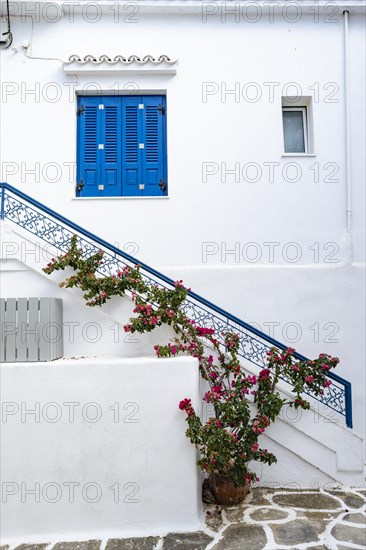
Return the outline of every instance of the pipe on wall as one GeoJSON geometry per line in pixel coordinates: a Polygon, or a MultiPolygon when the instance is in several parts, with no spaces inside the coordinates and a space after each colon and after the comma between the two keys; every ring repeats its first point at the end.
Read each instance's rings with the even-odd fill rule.
{"type": "Polygon", "coordinates": [[[345,150],[346,172],[346,225],[347,233],[351,233],[352,229],[352,200],[351,177],[350,145],[350,109],[349,86],[349,11],[345,10],[343,13],[344,47],[344,74],[345,118],[345,150]]]}

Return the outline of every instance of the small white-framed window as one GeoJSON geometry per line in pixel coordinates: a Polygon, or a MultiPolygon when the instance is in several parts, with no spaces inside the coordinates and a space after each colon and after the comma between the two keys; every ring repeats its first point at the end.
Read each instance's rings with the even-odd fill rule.
{"type": "Polygon", "coordinates": [[[284,153],[302,153],[304,154],[309,153],[309,136],[308,127],[307,106],[297,106],[291,107],[283,106],[282,109],[283,129],[284,139],[284,153]]]}
{"type": "Polygon", "coordinates": [[[315,156],[314,145],[313,118],[313,105],[311,96],[299,96],[295,97],[289,96],[282,96],[281,100],[282,114],[283,148],[283,156],[315,156]]]}

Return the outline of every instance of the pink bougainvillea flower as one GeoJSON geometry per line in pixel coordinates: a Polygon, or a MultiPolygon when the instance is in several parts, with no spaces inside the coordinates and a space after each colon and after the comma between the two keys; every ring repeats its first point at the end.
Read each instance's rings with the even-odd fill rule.
{"type": "Polygon", "coordinates": [[[264,369],[260,371],[259,377],[260,379],[264,379],[269,378],[270,373],[270,369],[264,369]]]}
{"type": "Polygon", "coordinates": [[[198,336],[202,336],[213,335],[215,331],[214,330],[210,328],[196,327],[196,331],[198,336]]]}
{"type": "Polygon", "coordinates": [[[191,399],[185,398],[179,404],[179,408],[180,410],[184,410],[189,406],[191,405],[191,399]]]}

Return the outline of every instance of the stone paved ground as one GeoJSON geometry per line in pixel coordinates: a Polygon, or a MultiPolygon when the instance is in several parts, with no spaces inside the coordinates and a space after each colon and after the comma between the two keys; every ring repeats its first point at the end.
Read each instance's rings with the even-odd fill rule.
{"type": "Polygon", "coordinates": [[[0,550],[231,550],[293,550],[297,549],[328,550],[366,549],[366,491],[362,489],[336,490],[326,491],[255,488],[240,506],[230,507],[206,506],[206,526],[201,531],[187,534],[170,533],[164,537],[135,538],[131,539],[91,540],[80,542],[60,542],[56,544],[43,543],[35,544],[22,544],[14,547],[2,546],[0,550]]]}

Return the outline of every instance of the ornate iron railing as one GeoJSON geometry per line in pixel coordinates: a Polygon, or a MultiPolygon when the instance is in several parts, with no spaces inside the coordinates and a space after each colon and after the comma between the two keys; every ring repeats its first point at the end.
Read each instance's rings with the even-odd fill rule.
{"type": "MultiPolygon", "coordinates": [[[[86,257],[102,249],[104,253],[103,262],[98,271],[103,275],[110,275],[127,265],[134,265],[139,264],[142,274],[148,283],[168,287],[174,286],[174,281],[141,261],[103,240],[27,195],[6,183],[0,183],[1,200],[0,211],[0,217],[10,221],[54,247],[61,252],[66,252],[69,248],[71,236],[78,234],[78,241],[86,257]]],[[[285,350],[287,346],[255,328],[195,293],[190,290],[187,300],[182,306],[187,315],[201,325],[215,329],[218,335],[228,330],[236,332],[240,337],[240,354],[243,358],[262,368],[266,363],[266,352],[273,346],[285,350]]],[[[344,416],[348,427],[352,427],[352,407],[351,384],[346,380],[329,371],[328,376],[332,381],[332,385],[326,389],[323,396],[316,396],[308,392],[310,396],[329,408],[344,416]]],[[[306,360],[306,356],[296,353],[296,359],[306,360]]]]}

